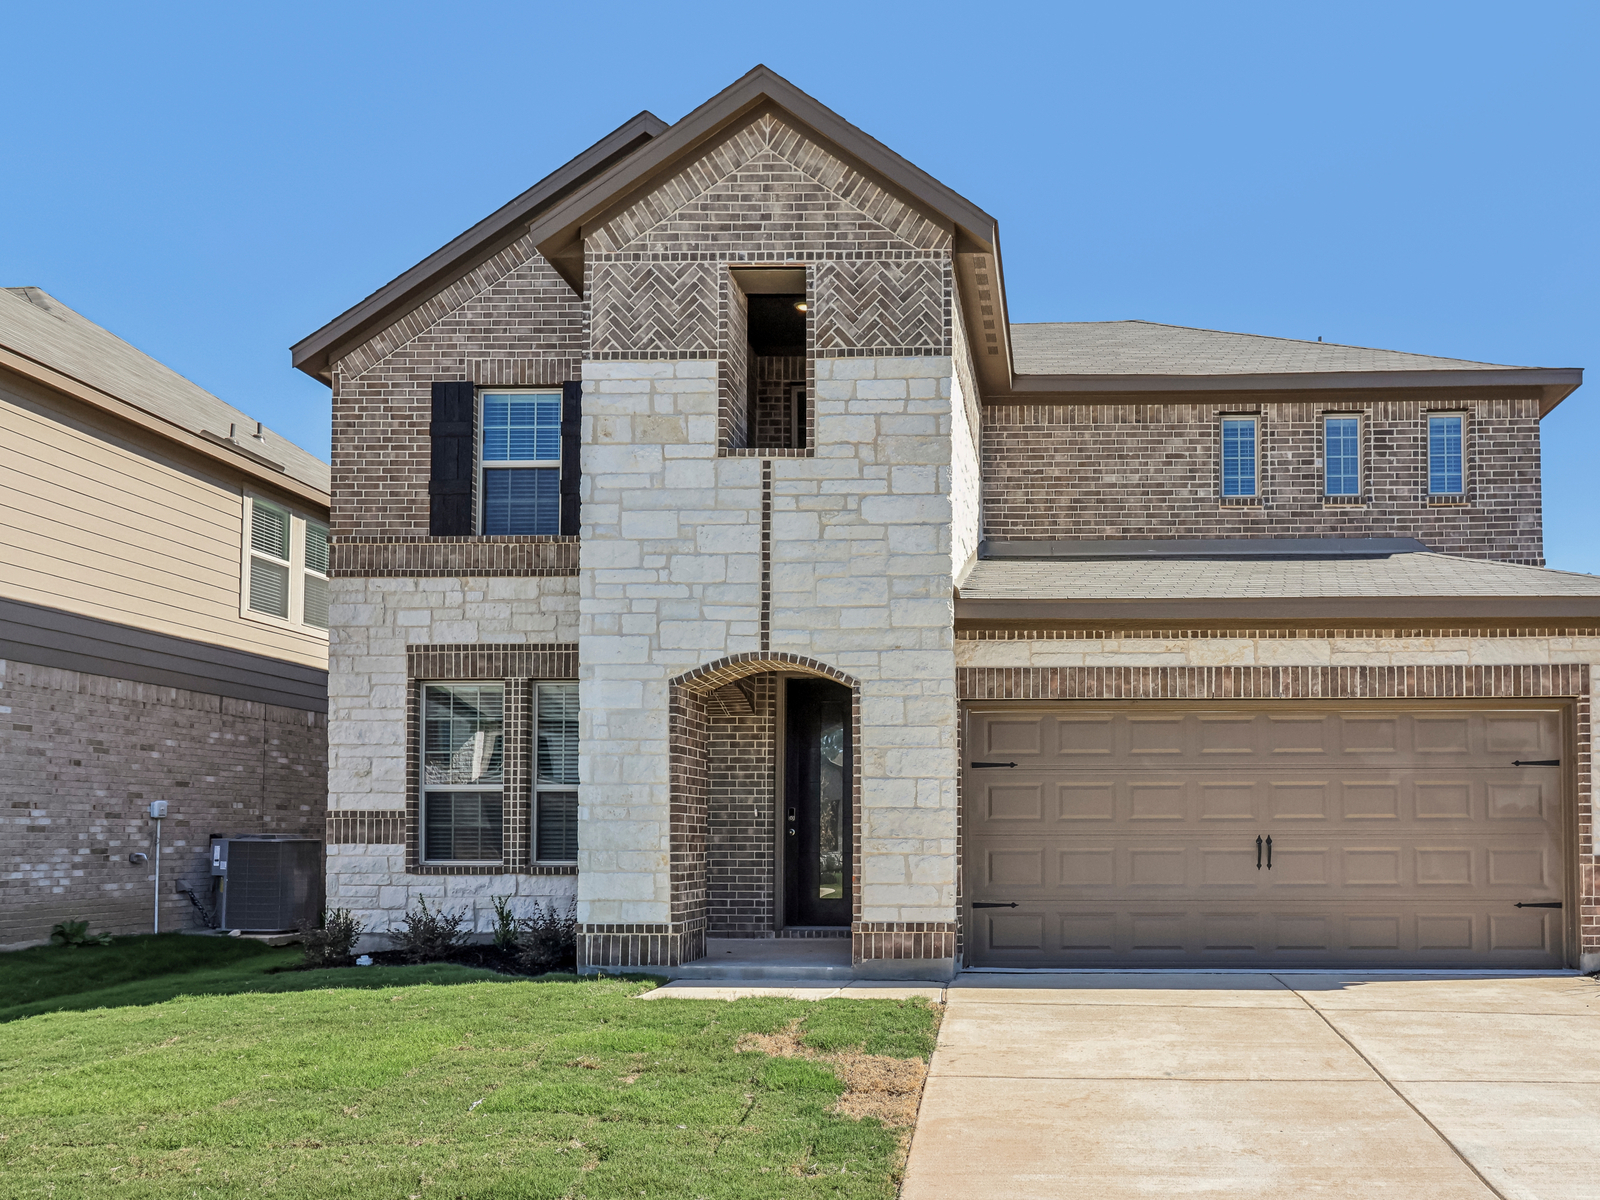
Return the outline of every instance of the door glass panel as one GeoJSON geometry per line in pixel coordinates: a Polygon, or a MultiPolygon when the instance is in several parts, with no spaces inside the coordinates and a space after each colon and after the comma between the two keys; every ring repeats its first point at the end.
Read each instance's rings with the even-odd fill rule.
{"type": "Polygon", "coordinates": [[[824,720],[820,733],[819,830],[818,899],[841,901],[844,897],[845,800],[844,763],[844,733],[842,721],[824,720]]]}

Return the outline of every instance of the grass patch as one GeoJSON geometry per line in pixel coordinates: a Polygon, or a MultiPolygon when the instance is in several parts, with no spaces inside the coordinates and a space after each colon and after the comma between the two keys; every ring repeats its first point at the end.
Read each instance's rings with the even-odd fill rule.
{"type": "Polygon", "coordinates": [[[339,987],[380,988],[399,982],[451,983],[502,978],[491,972],[447,964],[430,964],[401,975],[396,967],[286,971],[303,961],[299,946],[274,948],[252,940],[165,934],[121,938],[107,947],[41,947],[0,955],[0,1022],[46,1013],[154,1004],[184,996],[290,992],[339,987]]]}
{"type": "MultiPolygon", "coordinates": [[[[900,1133],[874,1119],[857,1120],[834,1111],[847,1087],[820,1056],[848,1054],[924,1059],[932,1048],[937,1018],[921,1001],[636,1000],[649,982],[516,980],[451,966],[266,973],[295,952],[260,951],[164,976],[118,979],[90,993],[100,999],[165,988],[169,995],[86,1011],[56,1011],[0,1026],[0,1194],[139,1198],[258,1192],[280,1197],[551,1197],[710,1198],[893,1197],[900,1133]],[[804,1048],[804,1056],[783,1057],[739,1048],[778,1035],[804,1048]]],[[[36,951],[0,956],[10,1010],[88,998],[22,993],[12,963],[36,951]]],[[[222,939],[182,939],[218,947],[222,939]]]]}

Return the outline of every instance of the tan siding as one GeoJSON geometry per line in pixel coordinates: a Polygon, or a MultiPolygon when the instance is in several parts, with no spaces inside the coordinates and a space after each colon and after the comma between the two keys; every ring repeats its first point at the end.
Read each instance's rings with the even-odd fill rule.
{"type": "Polygon", "coordinates": [[[240,616],[243,475],[234,479],[143,433],[89,413],[32,385],[10,377],[0,380],[0,593],[13,599],[317,667],[327,666],[326,641],[319,637],[240,616]]]}

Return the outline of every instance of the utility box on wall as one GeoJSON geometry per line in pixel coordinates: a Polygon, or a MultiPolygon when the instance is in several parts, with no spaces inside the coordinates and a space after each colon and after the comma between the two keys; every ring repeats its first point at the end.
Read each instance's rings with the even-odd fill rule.
{"type": "Polygon", "coordinates": [[[298,929],[302,923],[316,923],[322,906],[323,868],[320,841],[283,835],[247,835],[211,838],[211,868],[214,879],[214,905],[219,929],[253,932],[276,932],[298,929]]]}

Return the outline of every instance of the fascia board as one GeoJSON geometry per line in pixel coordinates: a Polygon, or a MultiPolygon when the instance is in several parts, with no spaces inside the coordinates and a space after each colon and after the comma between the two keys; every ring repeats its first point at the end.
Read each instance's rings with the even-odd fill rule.
{"type": "Polygon", "coordinates": [[[1019,399],[1037,400],[1046,396],[1131,393],[1341,390],[1374,390],[1379,389],[1517,387],[1565,389],[1549,408],[1582,384],[1582,368],[1505,368],[1481,370],[1365,371],[1187,375],[1119,374],[1019,375],[1013,378],[1010,397],[989,397],[991,403],[1019,399]]]}
{"type": "Polygon", "coordinates": [[[650,112],[642,112],[551,174],[338,317],[291,347],[292,366],[325,382],[333,349],[357,340],[386,321],[396,318],[523,235],[527,222],[538,210],[593,170],[667,130],[667,124],[650,112]]]}
{"type": "Polygon", "coordinates": [[[139,427],[272,488],[326,511],[330,504],[330,495],[288,474],[262,465],[245,456],[172,422],[17,353],[0,346],[0,367],[11,371],[17,375],[139,427]]]}
{"type": "Polygon", "coordinates": [[[1074,623],[1144,621],[1197,622],[1304,622],[1359,621],[1369,628],[1404,622],[1501,619],[1515,623],[1539,620],[1600,619],[1600,595],[1543,597],[1518,596],[1334,597],[1262,597],[1211,599],[956,599],[955,619],[971,621],[1004,621],[1033,620],[1074,623]]]}

